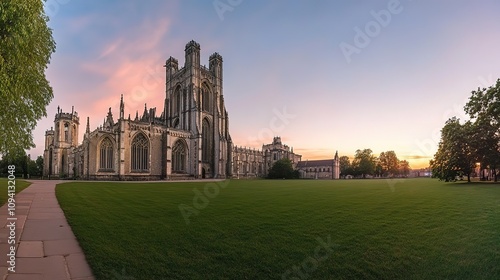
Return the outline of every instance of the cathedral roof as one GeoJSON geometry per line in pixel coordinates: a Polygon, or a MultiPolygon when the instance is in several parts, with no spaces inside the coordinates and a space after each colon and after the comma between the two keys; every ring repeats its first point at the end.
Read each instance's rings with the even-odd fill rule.
{"type": "Polygon", "coordinates": [[[333,166],[334,162],[334,160],[333,159],[329,159],[327,160],[315,160],[301,161],[297,163],[297,168],[313,167],[326,166],[333,166]]]}

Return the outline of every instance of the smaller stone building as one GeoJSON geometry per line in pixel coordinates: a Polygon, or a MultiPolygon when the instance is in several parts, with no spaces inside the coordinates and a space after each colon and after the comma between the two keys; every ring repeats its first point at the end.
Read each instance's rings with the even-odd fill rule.
{"type": "Polygon", "coordinates": [[[319,160],[310,160],[302,161],[298,162],[296,167],[299,171],[300,177],[306,179],[306,178],[311,179],[340,179],[340,164],[338,155],[337,151],[333,159],[319,160]]]}
{"type": "Polygon", "coordinates": [[[276,161],[287,157],[292,163],[294,169],[300,161],[302,156],[294,153],[292,148],[282,143],[280,136],[274,137],[272,143],[263,145],[261,150],[257,150],[253,148],[242,147],[234,146],[232,152],[233,158],[232,165],[233,169],[232,171],[233,177],[240,178],[246,178],[263,177],[267,176],[268,171],[276,161]]]}
{"type": "Polygon", "coordinates": [[[58,106],[54,121],[55,129],[53,126],[50,130],[46,131],[45,140],[44,163],[44,168],[43,173],[47,176],[58,174],[54,177],[63,177],[68,176],[68,173],[72,175],[77,167],[75,163],[75,151],[78,144],[79,116],[72,106],[72,113],[65,113],[58,106]],[[60,174],[64,174],[65,176],[60,176],[60,174]]]}

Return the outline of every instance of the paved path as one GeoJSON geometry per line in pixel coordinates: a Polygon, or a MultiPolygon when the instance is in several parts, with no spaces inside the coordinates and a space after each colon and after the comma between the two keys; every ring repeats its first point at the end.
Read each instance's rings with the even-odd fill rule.
{"type": "MultiPolygon", "coordinates": [[[[10,231],[8,227],[7,214],[7,204],[0,208],[0,280],[94,280],[91,270],[79,245],[60,207],[55,195],[55,185],[61,181],[37,181],[33,180],[31,185],[16,196],[16,230],[17,246],[15,273],[8,272],[8,258],[9,246],[7,242],[10,231]]],[[[2,191],[7,189],[2,187],[2,191]]]]}

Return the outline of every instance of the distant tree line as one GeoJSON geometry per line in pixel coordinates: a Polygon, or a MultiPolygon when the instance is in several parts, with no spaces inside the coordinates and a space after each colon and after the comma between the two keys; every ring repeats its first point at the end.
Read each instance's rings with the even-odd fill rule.
{"type": "Polygon", "coordinates": [[[351,163],[348,156],[343,156],[339,158],[340,164],[340,177],[344,178],[350,175],[356,177],[366,178],[367,176],[376,177],[408,177],[410,170],[410,166],[408,161],[404,160],[399,160],[395,152],[391,151],[382,152],[377,158],[371,149],[365,149],[361,150],[358,148],[351,163]]]}
{"type": "Polygon", "coordinates": [[[469,183],[472,174],[479,163],[481,179],[485,179],[486,170],[490,170],[494,180],[497,181],[500,167],[500,79],[498,79],[495,85],[488,88],[478,88],[476,91],[472,91],[470,98],[464,108],[465,112],[469,115],[470,119],[462,124],[458,118],[454,117],[447,120],[441,131],[441,139],[439,143],[438,150],[430,162],[430,165],[433,177],[446,181],[454,181],[457,176],[466,176],[469,183]]]}
{"type": "Polygon", "coordinates": [[[15,171],[16,177],[22,178],[41,177],[43,172],[43,157],[39,156],[34,160],[28,155],[23,151],[19,151],[15,153],[6,153],[2,155],[0,162],[0,177],[4,177],[8,176],[8,165],[15,165],[15,171]]]}
{"type": "MultiPolygon", "coordinates": [[[[367,176],[375,177],[408,177],[410,170],[410,166],[408,161],[404,160],[399,160],[395,152],[393,151],[382,152],[379,157],[374,156],[371,149],[357,150],[352,163],[351,164],[349,157],[343,156],[339,158],[340,170],[340,177],[345,178],[349,175],[360,178],[367,178],[367,176]]],[[[288,159],[277,160],[269,170],[267,179],[296,179],[300,177],[300,174],[298,170],[294,170],[292,162],[288,159]]]]}

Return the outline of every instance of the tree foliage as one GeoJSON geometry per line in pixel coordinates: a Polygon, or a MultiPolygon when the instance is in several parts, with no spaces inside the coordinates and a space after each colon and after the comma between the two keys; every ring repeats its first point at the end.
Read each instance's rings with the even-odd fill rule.
{"type": "Polygon", "coordinates": [[[344,177],[347,175],[352,174],[352,170],[350,160],[348,156],[341,156],[339,159],[339,164],[340,174],[338,174],[342,177],[344,177]]]}
{"type": "Polygon", "coordinates": [[[0,5],[0,105],[2,109],[0,116],[0,123],[3,131],[0,140],[0,153],[18,153],[14,150],[22,150],[34,147],[32,132],[40,118],[46,115],[46,107],[53,97],[53,92],[45,76],[45,71],[50,60],[51,55],[55,50],[55,43],[52,37],[52,30],[47,26],[48,18],[45,14],[42,0],[1,0],[0,5]]]}
{"type": "Polygon", "coordinates": [[[299,172],[293,168],[292,162],[288,159],[286,157],[275,162],[269,171],[268,176],[269,179],[294,179],[299,178],[299,172]]]}
{"type": "Polygon", "coordinates": [[[472,123],[468,122],[464,124],[460,124],[460,120],[454,117],[448,120],[441,131],[441,139],[439,143],[438,150],[431,161],[430,165],[433,177],[446,181],[454,181],[457,175],[466,175],[468,178],[469,183],[470,181],[470,176],[474,168],[475,168],[476,158],[472,144],[474,140],[472,136],[473,127],[472,123]]]}
{"type": "Polygon", "coordinates": [[[394,176],[398,174],[399,172],[399,160],[395,152],[393,151],[389,151],[385,152],[382,152],[379,157],[379,162],[382,169],[382,176],[394,176]]]}
{"type": "Polygon", "coordinates": [[[399,174],[405,177],[407,177],[409,175],[411,168],[409,162],[406,160],[401,160],[403,161],[399,161],[399,174]]]}
{"type": "Polygon", "coordinates": [[[374,155],[373,154],[371,149],[365,149],[361,150],[357,149],[352,164],[352,166],[356,175],[362,175],[364,179],[365,177],[366,179],[366,175],[372,175],[375,173],[376,163],[376,159],[374,155]]]}
{"type": "Polygon", "coordinates": [[[366,175],[374,175],[382,177],[387,176],[408,176],[410,172],[410,165],[408,161],[404,160],[399,160],[395,152],[393,151],[382,152],[378,158],[374,156],[371,149],[358,150],[356,152],[353,162],[350,162],[349,157],[345,156],[340,157],[339,161],[340,163],[340,176],[344,177],[348,175],[362,176],[366,179],[366,175]]]}
{"type": "Polygon", "coordinates": [[[24,150],[14,154],[8,154],[4,155],[0,161],[0,176],[6,177],[8,174],[8,165],[15,165],[16,177],[22,177],[26,178],[35,176],[40,177],[42,176],[43,168],[43,159],[40,155],[36,160],[32,160],[30,156],[25,154],[24,150]]]}
{"type": "Polygon", "coordinates": [[[495,181],[497,181],[497,171],[500,166],[500,85],[500,79],[498,79],[495,85],[485,88],[479,88],[475,91],[472,91],[472,94],[464,108],[466,112],[474,122],[471,133],[474,140],[471,144],[473,151],[482,169],[488,168],[493,170],[495,181]]]}
{"type": "Polygon", "coordinates": [[[488,88],[479,88],[475,91],[472,91],[471,95],[468,102],[464,108],[466,113],[469,114],[470,118],[488,122],[492,125],[496,127],[500,127],[500,79],[498,79],[495,85],[488,88]]]}

